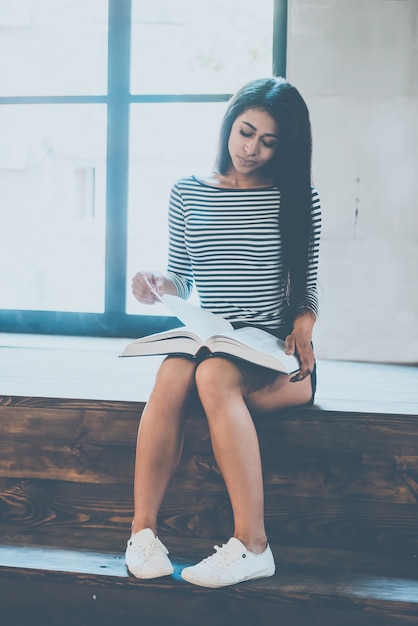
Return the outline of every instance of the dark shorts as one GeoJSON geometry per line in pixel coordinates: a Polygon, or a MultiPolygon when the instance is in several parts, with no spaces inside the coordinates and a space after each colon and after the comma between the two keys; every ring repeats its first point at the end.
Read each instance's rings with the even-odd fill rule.
{"type": "MultiPolygon", "coordinates": [[[[241,368],[248,372],[251,383],[251,390],[256,391],[265,387],[273,384],[279,374],[275,370],[248,363],[243,364],[241,360],[241,368]]],[[[312,397],[308,404],[313,404],[314,402],[317,384],[317,380],[316,361],[311,375],[312,397]]],[[[284,341],[290,330],[281,330],[277,331],[270,329],[266,329],[259,326],[263,330],[265,330],[274,336],[284,341]]],[[[233,323],[234,328],[239,328],[245,326],[245,324],[237,323],[233,323]]]]}
{"type": "MultiPolygon", "coordinates": [[[[235,362],[247,381],[249,394],[274,384],[278,376],[283,375],[274,370],[251,363],[230,355],[212,355],[209,351],[203,350],[198,352],[196,356],[187,355],[169,354],[166,359],[182,357],[195,362],[197,367],[199,363],[208,358],[224,358],[235,362]]],[[[316,361],[311,376],[312,396],[307,405],[312,405],[314,402],[317,382],[316,365],[316,361]]]]}

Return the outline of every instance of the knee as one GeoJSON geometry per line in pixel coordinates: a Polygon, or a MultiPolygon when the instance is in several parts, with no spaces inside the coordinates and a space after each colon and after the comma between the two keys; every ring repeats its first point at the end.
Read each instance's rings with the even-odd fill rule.
{"type": "Polygon", "coordinates": [[[241,377],[239,371],[234,364],[227,360],[219,357],[205,359],[199,364],[195,373],[195,383],[200,398],[203,402],[207,399],[219,398],[225,392],[229,393],[236,389],[241,391],[241,377]]]}
{"type": "Polygon", "coordinates": [[[169,357],[162,362],[156,376],[156,385],[160,385],[168,389],[172,385],[178,386],[189,385],[193,383],[195,366],[193,361],[188,359],[179,357],[180,358],[169,357]]]}

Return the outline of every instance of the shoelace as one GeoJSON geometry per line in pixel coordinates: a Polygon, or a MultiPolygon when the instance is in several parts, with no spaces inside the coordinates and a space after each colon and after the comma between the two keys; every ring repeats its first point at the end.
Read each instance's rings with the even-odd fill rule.
{"type": "Polygon", "coordinates": [[[147,558],[157,553],[163,552],[168,555],[168,551],[158,538],[155,538],[144,546],[144,545],[133,544],[134,551],[142,556],[147,558]]]}
{"type": "Polygon", "coordinates": [[[204,559],[204,562],[209,564],[212,567],[218,570],[223,569],[225,565],[229,565],[239,559],[241,557],[237,554],[232,554],[229,550],[225,543],[220,547],[215,544],[214,548],[216,552],[212,555],[204,559]]]}

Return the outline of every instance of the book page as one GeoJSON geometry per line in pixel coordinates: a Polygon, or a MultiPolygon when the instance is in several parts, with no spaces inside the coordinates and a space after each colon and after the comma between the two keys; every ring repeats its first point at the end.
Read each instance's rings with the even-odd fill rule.
{"type": "Polygon", "coordinates": [[[226,320],[220,316],[214,314],[198,306],[191,304],[184,300],[176,296],[165,295],[161,298],[164,303],[185,326],[190,327],[194,332],[200,336],[203,342],[213,335],[233,331],[232,325],[226,320]]]}
{"type": "MultiPolygon", "coordinates": [[[[215,348],[222,350],[222,344],[225,344],[226,351],[231,350],[228,346],[228,340],[234,343],[240,342],[252,351],[259,352],[266,356],[277,360],[284,366],[283,369],[288,372],[296,372],[300,367],[299,362],[294,354],[286,354],[284,341],[259,328],[252,328],[248,326],[244,328],[239,328],[232,334],[228,334],[228,338],[222,337],[214,337],[213,342],[215,348]]],[[[271,367],[271,363],[266,358],[265,363],[267,367],[271,367]]],[[[239,357],[239,351],[235,352],[239,357]]],[[[251,358],[251,352],[247,355],[251,358]]]]}

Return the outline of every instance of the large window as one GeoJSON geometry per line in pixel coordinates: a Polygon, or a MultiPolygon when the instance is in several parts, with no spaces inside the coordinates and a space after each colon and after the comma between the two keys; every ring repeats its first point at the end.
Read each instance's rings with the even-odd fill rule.
{"type": "Polygon", "coordinates": [[[130,278],[138,269],[165,268],[167,251],[167,209],[170,187],[181,175],[209,173],[213,165],[219,124],[230,95],[248,79],[285,72],[287,0],[259,0],[256,9],[250,0],[61,0],[0,0],[0,237],[0,331],[124,336],[139,335],[177,323],[163,307],[142,307],[130,294],[130,278]]]}

